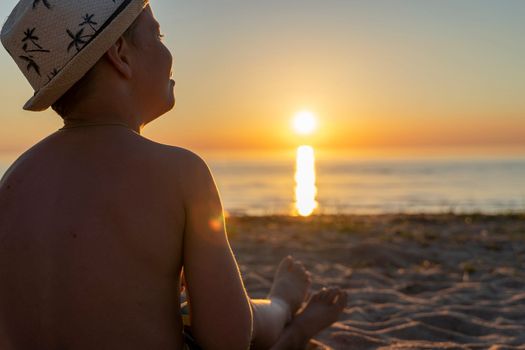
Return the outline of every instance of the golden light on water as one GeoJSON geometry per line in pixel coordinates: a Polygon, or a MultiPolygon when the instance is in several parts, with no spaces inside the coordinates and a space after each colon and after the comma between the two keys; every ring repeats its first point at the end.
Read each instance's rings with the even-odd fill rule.
{"type": "Polygon", "coordinates": [[[312,214],[317,207],[316,197],[317,193],[315,165],[315,156],[314,149],[310,146],[300,146],[297,150],[295,181],[296,184],[295,189],[295,200],[296,198],[295,207],[298,214],[302,216],[308,216],[312,214]]]}
{"type": "Polygon", "coordinates": [[[293,128],[296,133],[303,135],[307,135],[311,134],[316,130],[317,126],[317,121],[315,116],[312,112],[308,111],[302,111],[297,113],[294,117],[293,122],[293,128]]]}

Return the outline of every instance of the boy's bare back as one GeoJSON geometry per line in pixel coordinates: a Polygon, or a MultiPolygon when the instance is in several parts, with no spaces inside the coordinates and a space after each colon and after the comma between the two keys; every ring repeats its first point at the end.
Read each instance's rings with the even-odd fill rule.
{"type": "Polygon", "coordinates": [[[4,328],[12,347],[18,349],[42,348],[57,349],[117,349],[157,349],[178,348],[182,342],[179,303],[179,277],[181,273],[185,214],[182,186],[191,186],[191,175],[192,154],[184,150],[151,142],[130,130],[117,126],[97,126],[56,132],[25,153],[10,169],[0,184],[0,277],[0,329],[4,328]]]}

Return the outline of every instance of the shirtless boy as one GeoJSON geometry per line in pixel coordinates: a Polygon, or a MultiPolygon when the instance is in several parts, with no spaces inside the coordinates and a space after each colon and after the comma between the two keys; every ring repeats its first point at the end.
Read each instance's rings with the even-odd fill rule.
{"type": "Polygon", "coordinates": [[[2,29],[2,42],[36,91],[23,108],[36,111],[52,107],[64,119],[64,126],[25,152],[6,172],[0,183],[0,349],[56,350],[61,349],[180,349],[191,348],[183,331],[180,304],[180,281],[183,268],[189,299],[192,335],[202,349],[303,349],[311,337],[337,320],[346,303],[346,294],[337,288],[324,290],[305,300],[311,277],[300,262],[288,256],[279,264],[268,300],[251,300],[247,295],[226,235],[221,202],[211,174],[203,160],[190,151],[153,142],[140,135],[144,126],[175,106],[174,82],[171,78],[172,56],[162,42],[158,24],[146,0],[21,0],[2,29]]]}

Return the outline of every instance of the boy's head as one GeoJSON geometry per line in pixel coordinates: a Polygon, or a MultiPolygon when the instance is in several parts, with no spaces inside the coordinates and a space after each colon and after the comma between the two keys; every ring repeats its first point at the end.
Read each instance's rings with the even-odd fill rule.
{"type": "Polygon", "coordinates": [[[51,106],[65,119],[78,101],[100,91],[102,87],[115,87],[136,99],[140,97],[145,113],[159,115],[172,108],[175,102],[173,94],[174,82],[170,79],[172,59],[168,49],[161,42],[158,24],[152,13],[147,0],[20,0],[2,28],[1,38],[4,45],[35,90],[34,96],[25,104],[24,109],[36,111],[44,110],[51,106]]]}
{"type": "Polygon", "coordinates": [[[73,110],[78,99],[86,96],[90,96],[103,85],[114,84],[125,88],[128,94],[133,94],[135,103],[142,105],[139,108],[145,118],[153,119],[171,109],[176,104],[173,90],[174,82],[171,78],[172,56],[161,40],[160,26],[154,17],[150,7],[146,6],[144,10],[127,30],[93,67],[87,74],[51,106],[64,119],[73,110]]]}

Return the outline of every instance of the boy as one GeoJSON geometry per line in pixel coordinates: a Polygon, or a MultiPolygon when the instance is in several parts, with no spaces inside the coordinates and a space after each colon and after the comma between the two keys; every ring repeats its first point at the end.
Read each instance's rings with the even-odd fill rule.
{"type": "Polygon", "coordinates": [[[162,42],[159,27],[146,0],[21,0],[2,29],[2,42],[33,86],[35,94],[23,108],[36,111],[51,107],[64,119],[64,127],[29,149],[9,168],[0,184],[0,349],[179,349],[191,347],[183,331],[179,301],[181,272],[184,267],[194,339],[203,349],[247,349],[252,344],[255,349],[303,349],[309,338],[336,320],[346,304],[346,294],[338,289],[324,290],[313,296],[301,311],[311,278],[302,265],[288,256],[278,267],[272,289],[267,300],[249,300],[226,236],[221,201],[207,165],[191,151],[153,142],[139,135],[144,126],[175,106],[174,82],[171,78],[172,56],[162,42]]]}

